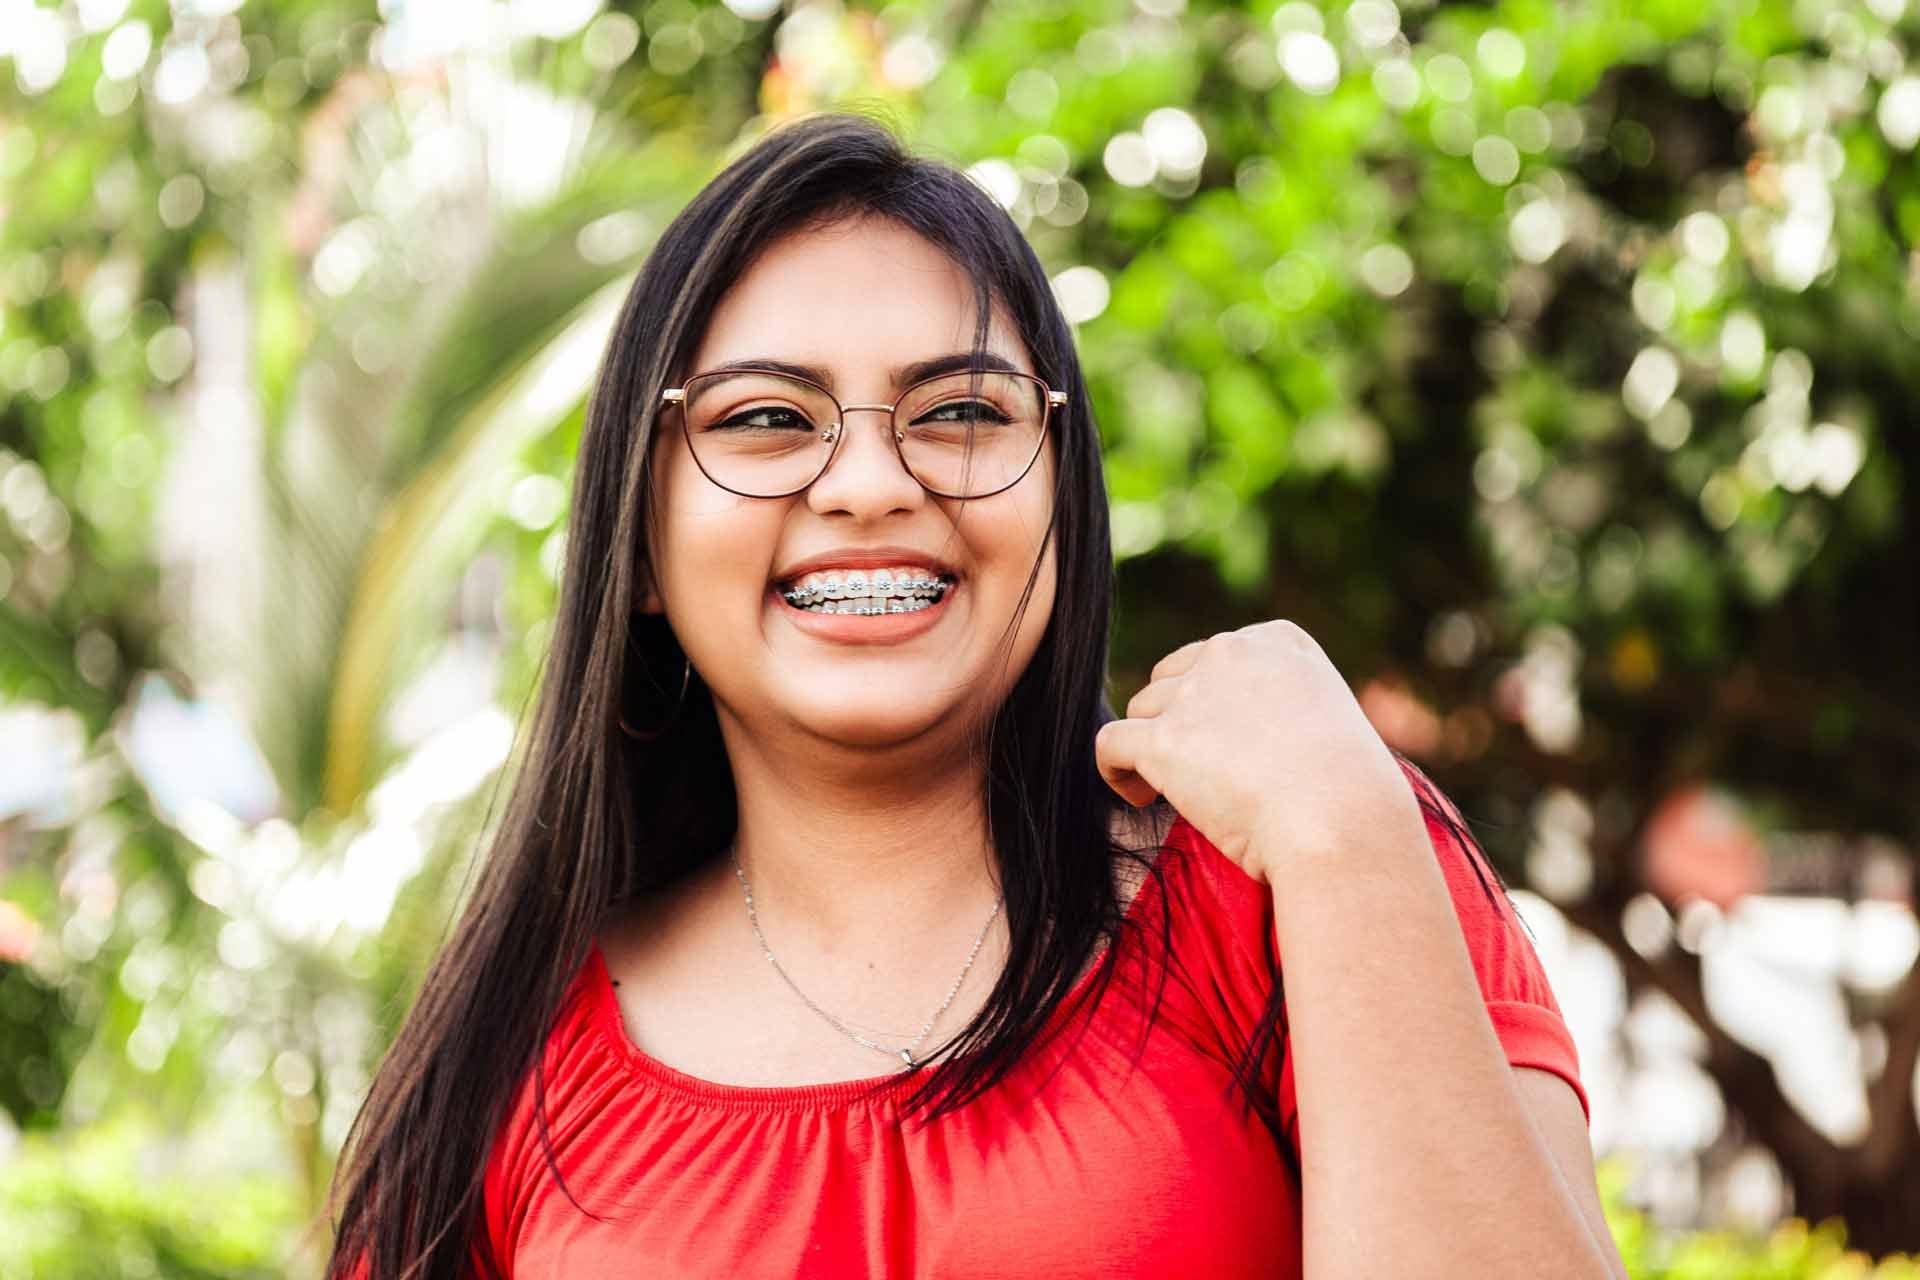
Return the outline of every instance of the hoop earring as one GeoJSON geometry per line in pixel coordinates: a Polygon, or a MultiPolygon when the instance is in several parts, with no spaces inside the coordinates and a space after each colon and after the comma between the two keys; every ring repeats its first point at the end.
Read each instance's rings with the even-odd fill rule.
{"type": "Polygon", "coordinates": [[[632,738],[643,742],[655,740],[678,716],[684,704],[690,682],[691,672],[690,658],[686,658],[683,670],[683,677],[675,703],[668,711],[659,728],[650,733],[642,733],[633,729],[625,720],[623,714],[617,717],[618,728],[632,738]]]}

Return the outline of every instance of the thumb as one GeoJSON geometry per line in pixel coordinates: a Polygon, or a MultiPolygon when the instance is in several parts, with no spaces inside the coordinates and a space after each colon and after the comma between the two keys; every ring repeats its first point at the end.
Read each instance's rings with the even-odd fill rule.
{"type": "Polygon", "coordinates": [[[1096,765],[1103,779],[1123,799],[1135,807],[1145,807],[1161,793],[1143,772],[1140,757],[1145,747],[1146,723],[1142,720],[1122,718],[1108,722],[1096,733],[1095,744],[1096,765]]]}

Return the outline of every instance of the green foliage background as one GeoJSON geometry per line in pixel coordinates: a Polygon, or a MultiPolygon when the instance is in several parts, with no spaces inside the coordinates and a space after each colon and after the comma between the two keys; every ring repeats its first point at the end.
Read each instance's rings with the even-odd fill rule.
{"type": "MultiPolygon", "coordinates": [[[[1585,880],[1543,890],[1619,955],[1631,986],[1665,991],[1698,1020],[1745,1135],[1776,1151],[1811,1217],[1840,1213],[1875,1253],[1920,1247],[1898,1209],[1920,1183],[1911,1090],[1869,1087],[1873,1159],[1812,1132],[1714,1025],[1685,948],[1640,956],[1618,923],[1645,883],[1633,851],[1661,796],[1687,778],[1712,777],[1748,798],[1761,821],[1920,843],[1920,608],[1910,505],[1920,305],[1920,84],[1905,0],[1500,0],[1490,4],[1001,0],[866,5],[578,5],[97,0],[12,6],[0,39],[0,716],[30,782],[0,787],[0,1009],[0,1102],[22,1135],[0,1165],[0,1272],[10,1276],[288,1274],[315,1266],[325,1177],[360,1094],[462,889],[508,749],[437,785],[418,781],[436,740],[397,726],[405,693],[436,664],[479,653],[499,734],[527,699],[545,635],[583,399],[617,296],[660,228],[727,156],[784,116],[842,104],[885,113],[916,146],[969,168],[1026,229],[1075,320],[1108,456],[1122,594],[1115,700],[1174,644],[1264,616],[1294,617],[1381,700],[1369,708],[1486,827],[1488,850],[1521,882],[1540,796],[1572,796],[1588,819],[1585,880]],[[139,754],[135,711],[170,689],[230,706],[256,745],[271,802],[240,815],[179,799],[139,754]]],[[[1627,1205],[1625,1161],[1609,1183],[1617,1235],[1637,1275],[1862,1276],[1834,1226],[1751,1241],[1659,1231],[1627,1205]]],[[[1858,1021],[1885,1030],[1895,1085],[1920,1051],[1920,977],[1851,996],[1858,1021]]]]}

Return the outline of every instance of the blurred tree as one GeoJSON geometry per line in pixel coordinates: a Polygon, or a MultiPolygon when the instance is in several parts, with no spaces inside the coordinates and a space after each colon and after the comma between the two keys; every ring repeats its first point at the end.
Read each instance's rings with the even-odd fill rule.
{"type": "MultiPolygon", "coordinates": [[[[0,547],[0,689],[7,701],[61,709],[25,725],[73,749],[0,813],[0,883],[26,919],[57,925],[10,951],[0,1012],[24,1031],[0,1037],[0,1097],[22,1127],[85,1135],[139,1097],[150,1161],[191,1165],[179,1142],[265,1093],[279,1121],[225,1156],[300,1188],[291,1211],[312,1214],[373,1061],[405,1007],[477,834],[479,785],[506,758],[511,732],[486,695],[530,683],[534,650],[502,647],[495,611],[502,566],[548,573],[565,491],[517,485],[530,441],[552,486],[626,276],[740,119],[681,100],[671,130],[643,126],[673,86],[628,65],[639,23],[613,14],[563,44],[504,26],[465,49],[432,48],[438,28],[313,4],[247,16],[126,12],[37,13],[79,74],[14,53],[17,88],[33,109],[0,113],[8,169],[0,263],[8,283],[0,469],[9,520],[0,547]],[[478,706],[408,710],[405,682],[462,662],[485,673],[478,706]]],[[[173,1246],[157,1237],[127,1256],[163,1260],[173,1246]]],[[[21,1170],[29,1197],[46,1159],[21,1170]]]]}
{"type": "Polygon", "coordinates": [[[414,710],[421,685],[475,662],[505,708],[522,705],[543,640],[580,404],[615,295],[660,226],[732,148],[785,114],[844,104],[885,105],[914,143],[969,168],[1030,235],[1075,323],[1106,442],[1122,588],[1116,694],[1184,640],[1267,616],[1293,617],[1321,640],[1395,744],[1425,762],[1483,828],[1489,852],[1612,950],[1634,988],[1665,992],[1699,1024],[1737,1130],[1775,1153],[1803,1217],[1844,1216],[1862,1249],[1920,1248],[1919,974],[1847,991],[1856,1026],[1886,1046],[1862,1074],[1870,1132],[1842,1142],[1794,1109],[1767,1058],[1719,1025],[1704,993],[1701,930],[1672,924],[1685,885],[1646,866],[1648,824],[1692,781],[1710,779],[1749,799],[1772,825],[1844,836],[1822,891],[1861,894],[1874,835],[1894,851],[1908,902],[1920,832],[1920,556],[1904,490],[1913,471],[1920,98],[1905,0],[1502,0],[1490,4],[1001,0],[846,9],[834,3],[467,4],[458,20],[414,6],[98,3],[10,10],[0,122],[0,695],[53,770],[0,797],[0,891],[39,933],[0,983],[0,1102],[26,1128],[80,1134],[119,1097],[151,1094],[182,1124],[264,1090],[285,1126],[284,1159],[314,1191],[451,905],[512,736],[498,710],[449,723],[414,710]],[[169,685],[240,715],[264,784],[169,774],[144,725],[186,712],[169,685]],[[1539,857],[1546,812],[1580,829],[1572,868],[1539,857]]]}

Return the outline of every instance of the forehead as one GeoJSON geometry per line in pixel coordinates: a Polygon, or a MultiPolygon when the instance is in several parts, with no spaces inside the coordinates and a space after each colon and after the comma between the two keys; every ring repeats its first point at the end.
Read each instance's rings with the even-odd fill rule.
{"type": "MultiPolygon", "coordinates": [[[[689,373],[761,357],[821,366],[834,390],[849,390],[899,365],[972,348],[975,322],[973,287],[966,273],[940,249],[903,225],[868,216],[789,234],[769,245],[715,306],[689,373]]],[[[1003,305],[996,298],[986,346],[1022,371],[1033,372],[1031,360],[1003,305]]]]}

